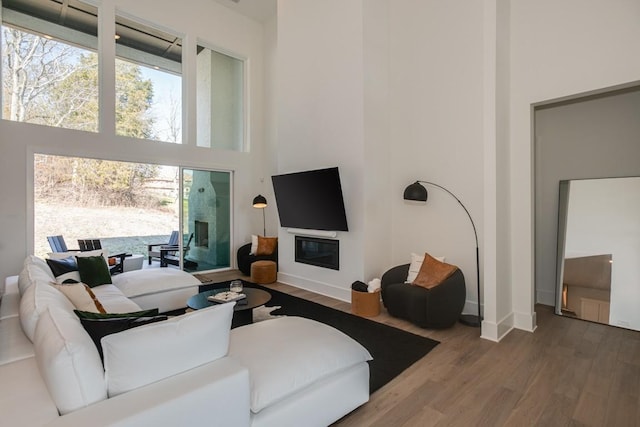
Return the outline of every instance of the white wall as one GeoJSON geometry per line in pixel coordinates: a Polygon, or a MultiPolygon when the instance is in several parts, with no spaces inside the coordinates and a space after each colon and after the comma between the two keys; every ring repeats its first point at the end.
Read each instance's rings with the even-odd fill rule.
{"type": "MultiPolygon", "coordinates": [[[[466,206],[475,222],[482,248],[484,223],[483,188],[483,69],[483,2],[449,1],[394,1],[389,9],[389,140],[391,165],[390,202],[392,206],[392,255],[388,266],[407,263],[411,252],[422,253],[426,251],[436,256],[445,256],[448,262],[459,266],[464,273],[467,287],[467,303],[464,312],[477,313],[475,242],[472,226],[465,212],[451,196],[432,186],[427,186],[429,196],[427,204],[418,205],[402,200],[404,187],[418,179],[434,182],[452,191],[466,206]]],[[[485,254],[481,249],[481,265],[485,254]]]]}
{"type": "Polygon", "coordinates": [[[363,6],[361,1],[327,0],[320,2],[313,0],[279,0],[278,5],[278,72],[277,121],[278,131],[277,161],[279,173],[284,173],[335,166],[339,166],[349,231],[337,234],[340,245],[340,270],[336,271],[294,262],[294,236],[281,229],[279,233],[279,280],[287,283],[346,300],[350,300],[350,285],[354,280],[364,280],[364,150],[364,117],[363,27],[363,6]]]}
{"type": "MultiPolygon", "coordinates": [[[[4,121],[0,121],[0,181],[4,183],[0,188],[0,234],[4,235],[0,242],[0,276],[14,275],[20,271],[24,257],[33,250],[33,198],[32,194],[33,152],[75,156],[83,156],[117,160],[231,170],[235,171],[234,226],[235,248],[247,241],[251,233],[261,229],[262,218],[256,217],[252,224],[248,220],[255,211],[251,206],[251,200],[260,190],[259,175],[255,172],[264,154],[263,139],[263,25],[233,12],[209,0],[193,0],[188,7],[164,0],[114,1],[104,0],[101,11],[103,17],[114,16],[114,6],[124,13],[182,34],[184,44],[194,58],[196,40],[200,39],[208,45],[228,50],[248,59],[249,76],[248,85],[251,102],[249,108],[251,153],[216,151],[196,147],[194,135],[188,135],[183,145],[178,145],[116,137],[111,130],[97,134],[4,121]]],[[[187,90],[195,93],[194,68],[185,64],[184,74],[187,78],[187,90]]],[[[188,121],[195,129],[195,98],[190,105],[182,106],[188,121]]],[[[106,89],[106,96],[113,98],[113,89],[106,89]]],[[[114,25],[110,21],[103,24],[114,25]]]]}
{"type": "Polygon", "coordinates": [[[577,0],[556,1],[552,0],[527,1],[513,0],[510,5],[511,28],[510,73],[510,164],[511,202],[509,210],[512,258],[510,279],[513,292],[513,306],[516,326],[523,329],[533,329],[535,322],[534,306],[533,183],[532,105],[544,101],[632,82],[640,79],[640,56],[636,54],[640,43],[640,2],[634,1],[595,0],[588,2],[577,0]]]}
{"type": "Polygon", "coordinates": [[[640,268],[638,261],[640,256],[640,178],[620,178],[616,179],[575,180],[570,183],[567,218],[565,257],[612,254],[610,315],[609,323],[638,330],[640,326],[640,268]]]}

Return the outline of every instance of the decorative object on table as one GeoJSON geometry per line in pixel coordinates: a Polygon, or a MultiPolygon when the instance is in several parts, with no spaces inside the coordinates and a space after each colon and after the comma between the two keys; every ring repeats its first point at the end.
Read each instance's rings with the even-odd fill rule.
{"type": "Polygon", "coordinates": [[[455,199],[465,211],[471,223],[474,233],[476,248],[476,267],[477,289],[477,300],[478,312],[477,316],[468,314],[464,314],[460,316],[460,322],[469,326],[480,327],[482,319],[481,313],[480,282],[479,252],[479,248],[477,232],[475,224],[468,210],[458,197],[454,195],[451,191],[440,185],[427,181],[418,180],[415,183],[408,185],[404,191],[404,200],[427,202],[428,194],[427,189],[421,184],[426,184],[434,186],[443,190],[455,199]]]}
{"type": "Polygon", "coordinates": [[[267,202],[265,197],[259,194],[259,195],[254,198],[252,204],[253,208],[261,209],[263,214],[263,236],[266,236],[266,226],[265,213],[265,209],[267,206],[267,202]]]}
{"type": "Polygon", "coordinates": [[[223,303],[231,302],[241,300],[246,298],[246,295],[244,294],[232,291],[226,291],[224,292],[220,292],[213,295],[208,296],[207,299],[212,302],[223,303]]]}
{"type": "Polygon", "coordinates": [[[243,289],[243,284],[241,280],[232,280],[230,283],[230,284],[229,288],[231,292],[240,293],[238,294],[242,293],[243,289]]]}

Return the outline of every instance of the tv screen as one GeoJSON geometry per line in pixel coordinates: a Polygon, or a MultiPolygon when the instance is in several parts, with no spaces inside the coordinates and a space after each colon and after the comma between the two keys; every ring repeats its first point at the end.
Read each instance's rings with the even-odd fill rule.
{"type": "Polygon", "coordinates": [[[274,191],[281,227],[335,231],[348,231],[344,202],[338,168],[330,168],[278,175],[272,176],[274,191]]]}

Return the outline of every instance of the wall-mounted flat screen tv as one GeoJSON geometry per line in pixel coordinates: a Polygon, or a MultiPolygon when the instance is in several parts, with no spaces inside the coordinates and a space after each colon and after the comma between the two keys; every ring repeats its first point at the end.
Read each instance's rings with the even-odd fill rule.
{"type": "Polygon", "coordinates": [[[338,168],[334,167],[272,176],[272,180],[281,227],[335,231],[348,231],[347,221],[340,178],[338,168]]]}

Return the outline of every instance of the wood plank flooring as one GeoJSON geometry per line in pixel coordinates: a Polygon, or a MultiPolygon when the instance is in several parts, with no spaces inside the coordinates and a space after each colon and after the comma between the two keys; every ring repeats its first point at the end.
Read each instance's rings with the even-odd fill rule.
{"type": "MultiPolygon", "coordinates": [[[[439,426],[640,426],[640,333],[599,324],[554,315],[551,306],[536,306],[538,329],[533,333],[514,330],[499,343],[479,339],[479,329],[457,324],[453,328],[441,331],[423,329],[388,315],[385,310],[373,320],[440,341],[440,345],[393,380],[372,395],[369,402],[334,424],[341,427],[358,426],[394,427],[439,426]]],[[[337,309],[350,312],[350,304],[276,282],[269,287],[337,309]]],[[[220,280],[238,277],[238,271],[217,274],[220,280]]]]}

